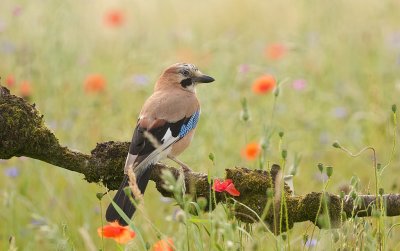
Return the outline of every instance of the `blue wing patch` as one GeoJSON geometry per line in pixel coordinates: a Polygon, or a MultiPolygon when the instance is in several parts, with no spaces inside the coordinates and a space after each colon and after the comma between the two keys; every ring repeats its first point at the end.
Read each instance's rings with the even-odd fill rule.
{"type": "Polygon", "coordinates": [[[183,124],[179,133],[179,137],[180,139],[187,135],[189,132],[195,128],[198,122],[200,114],[200,111],[196,111],[190,118],[188,122],[185,124],[183,124]]]}

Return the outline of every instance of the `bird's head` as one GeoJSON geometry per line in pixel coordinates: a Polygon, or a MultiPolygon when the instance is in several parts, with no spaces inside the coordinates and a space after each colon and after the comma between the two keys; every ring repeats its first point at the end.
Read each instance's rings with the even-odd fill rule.
{"type": "Polygon", "coordinates": [[[155,89],[156,90],[164,88],[178,88],[193,92],[195,91],[194,87],[199,83],[209,83],[214,81],[215,79],[202,73],[195,65],[186,63],[178,63],[173,65],[172,65],[166,69],[160,77],[156,84],[155,89]]]}

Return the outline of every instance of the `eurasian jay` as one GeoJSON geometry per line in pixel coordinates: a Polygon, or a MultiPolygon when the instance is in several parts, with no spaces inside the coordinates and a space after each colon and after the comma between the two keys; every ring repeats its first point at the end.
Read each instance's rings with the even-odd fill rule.
{"type": "MultiPolygon", "coordinates": [[[[142,194],[144,193],[149,180],[150,173],[153,165],[162,159],[169,158],[176,162],[185,169],[188,167],[175,158],[186,149],[192,140],[199,117],[200,113],[200,105],[196,95],[195,87],[199,83],[209,83],[215,81],[212,77],[205,75],[199,71],[197,67],[191,64],[183,63],[177,63],[167,68],[162,74],[156,83],[153,94],[145,101],[139,116],[136,127],[134,131],[124,169],[125,176],[113,200],[123,211],[131,219],[136,209],[124,191],[125,187],[129,186],[127,171],[131,168],[136,176],[136,183],[142,194]]],[[[118,213],[111,203],[106,212],[106,219],[110,222],[118,221],[122,225],[128,224],[118,213]]]]}

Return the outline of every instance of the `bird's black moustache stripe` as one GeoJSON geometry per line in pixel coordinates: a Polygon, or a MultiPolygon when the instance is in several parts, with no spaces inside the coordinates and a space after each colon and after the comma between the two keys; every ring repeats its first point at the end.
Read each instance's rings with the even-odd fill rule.
{"type": "Polygon", "coordinates": [[[180,83],[182,87],[186,88],[188,86],[192,85],[193,83],[192,84],[192,79],[190,78],[185,78],[187,79],[183,79],[180,83]]]}

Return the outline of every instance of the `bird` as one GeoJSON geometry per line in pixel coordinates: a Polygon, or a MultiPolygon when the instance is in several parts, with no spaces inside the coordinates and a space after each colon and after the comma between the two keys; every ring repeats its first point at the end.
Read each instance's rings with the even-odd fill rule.
{"type": "MultiPolygon", "coordinates": [[[[176,63],[165,69],[155,84],[153,94],[144,102],[136,124],[125,163],[123,180],[112,201],[131,219],[136,209],[125,192],[125,188],[129,185],[128,171],[131,169],[134,173],[136,177],[136,184],[142,194],[145,192],[151,172],[151,170],[155,163],[168,158],[180,165],[185,172],[190,168],[177,158],[189,145],[194,135],[200,114],[200,104],[196,94],[196,86],[201,83],[210,83],[214,81],[214,78],[204,74],[194,64],[184,63],[176,63]]],[[[129,225],[118,212],[111,202],[106,211],[106,220],[109,222],[117,222],[123,226],[129,225]]]]}

